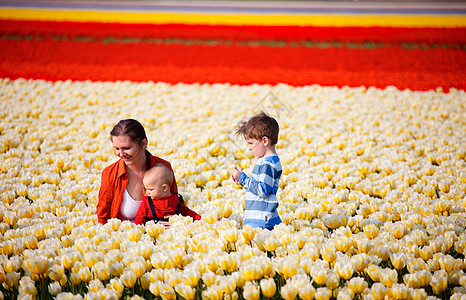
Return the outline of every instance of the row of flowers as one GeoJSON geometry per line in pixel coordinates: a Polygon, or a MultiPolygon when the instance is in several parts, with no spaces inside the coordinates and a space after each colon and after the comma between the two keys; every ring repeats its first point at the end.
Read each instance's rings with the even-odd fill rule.
{"type": "Polygon", "coordinates": [[[10,35],[28,35],[32,37],[41,36],[65,36],[70,37],[91,36],[100,39],[110,37],[122,38],[126,37],[139,38],[157,38],[161,39],[172,38],[210,40],[229,40],[233,41],[256,40],[272,40],[301,41],[305,40],[320,41],[363,42],[368,41],[387,43],[395,43],[399,42],[414,43],[424,42],[431,43],[452,43],[465,45],[465,28],[431,28],[415,27],[411,28],[401,27],[328,27],[296,26],[246,26],[166,24],[131,24],[80,22],[30,21],[0,20],[0,32],[1,36],[10,35]]]}
{"type": "Polygon", "coordinates": [[[308,86],[302,87],[257,85],[133,83],[127,81],[94,83],[90,82],[23,80],[1,79],[0,84],[1,98],[0,149],[0,298],[77,299],[159,298],[166,299],[257,299],[261,298],[306,299],[385,299],[463,299],[466,294],[465,256],[466,242],[466,153],[465,92],[460,90],[419,92],[403,91],[390,87],[386,89],[308,86]],[[170,229],[151,223],[141,226],[114,220],[103,226],[98,224],[95,213],[101,170],[115,159],[107,134],[118,120],[127,117],[137,118],[145,126],[149,141],[148,150],[172,162],[180,190],[188,206],[202,215],[202,220],[194,222],[188,218],[172,216],[170,229]],[[272,231],[243,227],[244,191],[231,181],[229,170],[237,164],[250,173],[254,161],[244,142],[232,133],[235,125],[261,109],[278,118],[281,129],[277,149],[284,168],[278,195],[283,222],[272,231]]]}
{"type": "Polygon", "coordinates": [[[466,86],[464,79],[466,66],[463,49],[439,49],[416,50],[397,48],[318,48],[286,46],[282,47],[241,45],[229,45],[138,43],[113,43],[42,40],[5,40],[0,40],[0,76],[12,78],[25,77],[52,80],[70,79],[75,80],[117,80],[179,82],[192,83],[271,84],[285,83],[296,86],[317,83],[328,86],[359,86],[364,85],[382,88],[393,85],[401,89],[427,90],[441,87],[447,90],[452,87],[462,89],[466,86]]]}

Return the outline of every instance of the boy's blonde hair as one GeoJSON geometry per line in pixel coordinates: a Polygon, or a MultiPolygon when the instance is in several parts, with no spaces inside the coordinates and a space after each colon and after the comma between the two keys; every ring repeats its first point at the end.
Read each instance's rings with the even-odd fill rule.
{"type": "Polygon", "coordinates": [[[167,184],[170,188],[173,182],[173,174],[171,170],[163,164],[162,163],[158,163],[144,173],[144,178],[148,179],[153,183],[157,183],[162,185],[167,184]]]}
{"type": "Polygon", "coordinates": [[[243,122],[238,125],[236,132],[236,134],[241,134],[244,138],[248,139],[252,139],[261,140],[264,136],[268,137],[272,145],[274,145],[278,142],[279,128],[278,122],[274,118],[269,116],[263,112],[262,112],[250,118],[247,122],[243,122]]]}

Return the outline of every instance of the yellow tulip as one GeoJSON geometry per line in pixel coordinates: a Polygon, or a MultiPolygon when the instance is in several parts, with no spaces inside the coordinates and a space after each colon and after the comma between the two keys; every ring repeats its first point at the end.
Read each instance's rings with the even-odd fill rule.
{"type": "MultiPolygon", "coordinates": [[[[106,226],[110,227],[113,231],[117,231],[119,228],[121,224],[121,220],[117,218],[111,218],[113,219],[109,219],[105,225],[106,226]]],[[[152,222],[147,223],[150,224],[154,222],[152,222]]]]}
{"type": "Polygon", "coordinates": [[[70,280],[73,285],[76,286],[80,284],[81,283],[81,279],[78,273],[76,273],[80,271],[78,269],[77,272],[72,272],[70,276],[70,280]]]}
{"type": "Polygon", "coordinates": [[[27,295],[32,297],[34,298],[37,294],[37,290],[34,284],[34,281],[29,278],[29,280],[24,280],[24,279],[29,277],[24,277],[19,281],[20,283],[18,288],[18,292],[21,297],[21,295],[25,296],[27,295]]]}
{"type": "Polygon", "coordinates": [[[224,218],[228,218],[232,215],[233,211],[233,207],[229,204],[225,204],[222,208],[222,213],[224,218]]]}
{"type": "Polygon", "coordinates": [[[311,275],[313,279],[318,285],[322,286],[326,284],[327,280],[327,269],[317,268],[318,269],[314,269],[311,271],[311,275]]]}
{"type": "Polygon", "coordinates": [[[85,252],[83,255],[83,263],[89,268],[91,268],[97,263],[98,259],[98,253],[96,252],[85,252]]]}
{"type": "Polygon", "coordinates": [[[163,284],[165,284],[161,281],[154,281],[156,282],[151,282],[149,289],[149,290],[154,296],[159,297],[161,296],[161,290],[163,284]]]}
{"type": "Polygon", "coordinates": [[[221,277],[220,280],[220,286],[222,291],[227,295],[231,295],[235,292],[236,286],[236,278],[235,278],[232,276],[229,276],[225,277],[221,277]]]}
{"type": "Polygon", "coordinates": [[[243,297],[246,299],[255,300],[259,299],[260,295],[260,291],[257,285],[247,281],[243,289],[243,297]]]}
{"type": "Polygon", "coordinates": [[[327,288],[328,288],[333,291],[334,290],[339,286],[340,276],[337,274],[333,272],[329,272],[329,274],[327,274],[327,279],[326,284],[327,288]]]}
{"type": "Polygon", "coordinates": [[[227,242],[231,243],[235,243],[237,242],[239,237],[239,233],[238,229],[234,228],[231,228],[227,230],[223,233],[223,236],[227,242]]]}
{"type": "Polygon", "coordinates": [[[8,210],[3,212],[3,221],[11,227],[13,227],[18,221],[18,217],[14,211],[13,211],[8,210]]]}
{"type": "Polygon", "coordinates": [[[460,279],[460,283],[463,288],[466,288],[466,275],[462,275],[460,279]]]}
{"type": "Polygon", "coordinates": [[[258,279],[261,277],[271,278],[275,276],[275,271],[271,260],[265,259],[258,263],[259,270],[261,273],[260,277],[256,279],[258,279]]]}
{"type": "Polygon", "coordinates": [[[390,254],[388,247],[379,245],[377,246],[376,247],[376,251],[375,251],[377,255],[382,261],[386,261],[389,258],[390,254]]]}
{"type": "Polygon", "coordinates": [[[205,262],[208,270],[215,272],[219,269],[219,265],[216,257],[208,257],[204,260],[205,262]]]}
{"type": "Polygon", "coordinates": [[[392,253],[394,254],[390,255],[390,259],[393,266],[395,268],[398,270],[400,270],[404,268],[406,264],[406,255],[403,253],[392,253]]]}
{"type": "Polygon", "coordinates": [[[427,265],[423,259],[419,257],[420,258],[412,258],[407,260],[407,264],[406,266],[407,268],[410,273],[414,273],[417,271],[425,270],[427,269],[427,265]]]}
{"type": "Polygon", "coordinates": [[[124,270],[124,268],[123,264],[117,261],[110,264],[109,268],[110,272],[111,275],[115,277],[120,277],[124,270]]]}
{"type": "Polygon", "coordinates": [[[34,274],[41,275],[46,274],[50,266],[50,263],[46,257],[42,256],[39,256],[32,259],[28,259],[27,261],[28,269],[34,274]]]}
{"type": "Polygon", "coordinates": [[[321,287],[316,289],[315,298],[317,300],[329,300],[332,295],[332,294],[331,290],[325,287],[321,287]]]}
{"type": "Polygon", "coordinates": [[[22,261],[19,256],[14,256],[9,259],[6,259],[3,263],[3,268],[6,273],[15,272],[16,272],[20,269],[22,261]]]}
{"type": "Polygon", "coordinates": [[[397,282],[398,282],[398,275],[396,270],[386,269],[381,269],[379,273],[379,276],[380,282],[384,284],[385,286],[390,287],[397,282]]]}
{"type": "Polygon", "coordinates": [[[61,286],[59,282],[56,281],[51,283],[48,286],[48,292],[53,296],[57,296],[60,292],[61,294],[62,290],[61,286]]]}
{"type": "Polygon", "coordinates": [[[322,256],[327,262],[331,263],[334,261],[335,261],[336,256],[334,244],[329,242],[324,244],[321,249],[320,252],[322,256]]]}
{"type": "Polygon", "coordinates": [[[309,275],[311,270],[312,264],[313,266],[314,260],[313,259],[306,255],[300,259],[300,267],[309,275]]]}
{"type": "Polygon", "coordinates": [[[291,258],[282,258],[278,263],[278,268],[285,278],[290,278],[297,274],[298,270],[298,261],[291,258]]]}
{"type": "Polygon", "coordinates": [[[311,283],[307,283],[299,286],[299,298],[303,300],[310,300],[314,299],[314,298],[316,291],[314,287],[313,287],[311,283]]]}
{"type": "Polygon", "coordinates": [[[195,298],[195,294],[196,290],[190,286],[186,284],[182,283],[179,283],[179,284],[175,286],[175,291],[186,300],[192,300],[195,298]]]}
{"type": "Polygon", "coordinates": [[[109,266],[100,261],[93,266],[92,267],[92,272],[99,280],[104,281],[110,279],[111,275],[111,271],[109,266]]]}
{"type": "Polygon", "coordinates": [[[242,275],[240,271],[237,271],[233,273],[232,272],[231,276],[236,279],[236,283],[237,287],[242,288],[246,284],[246,280],[245,279],[242,275]]]}
{"type": "Polygon", "coordinates": [[[373,296],[374,300],[380,300],[384,299],[388,291],[387,287],[384,284],[377,282],[373,284],[371,288],[371,295],[373,296]]]}
{"type": "Polygon", "coordinates": [[[415,276],[415,280],[419,282],[419,286],[421,287],[425,287],[429,285],[431,278],[431,274],[429,271],[423,270],[419,270],[421,271],[417,271],[412,275],[415,276]]]}
{"type": "Polygon", "coordinates": [[[142,235],[142,233],[140,229],[134,228],[132,229],[127,231],[127,237],[129,241],[136,241],[136,242],[140,240],[142,235]]]}
{"type": "Polygon", "coordinates": [[[122,282],[126,287],[131,288],[135,285],[137,278],[135,274],[130,270],[125,270],[120,278],[122,282]]]}
{"type": "Polygon", "coordinates": [[[253,240],[256,233],[255,229],[251,226],[249,225],[245,225],[242,230],[241,232],[244,238],[247,242],[249,242],[253,240]]]}
{"type": "Polygon", "coordinates": [[[317,247],[313,244],[309,243],[307,243],[300,252],[303,257],[309,257],[312,261],[316,261],[320,256],[320,252],[317,247]]]}
{"type": "MultiPolygon", "coordinates": [[[[372,243],[368,241],[370,240],[364,239],[356,239],[356,247],[360,254],[361,253],[368,253],[372,247],[372,243]]],[[[354,242],[354,239],[353,240],[354,242]]]]}
{"type": "Polygon", "coordinates": [[[415,274],[405,274],[403,277],[403,281],[408,287],[416,289],[420,287],[420,283],[419,276],[418,276],[415,274]]]}
{"type": "Polygon", "coordinates": [[[48,277],[49,275],[49,278],[55,281],[60,281],[64,275],[64,268],[63,266],[58,264],[54,264],[49,270],[48,277]]]}
{"type": "Polygon", "coordinates": [[[6,274],[3,269],[0,263],[0,284],[3,284],[6,280],[6,274]]]}
{"type": "Polygon", "coordinates": [[[168,260],[169,259],[167,255],[163,253],[155,253],[153,254],[152,254],[150,259],[151,261],[152,266],[157,269],[164,269],[168,260]]]}
{"type": "Polygon", "coordinates": [[[364,292],[364,290],[368,287],[368,283],[366,282],[364,278],[360,277],[355,277],[350,280],[349,279],[348,285],[351,290],[352,291],[356,294],[360,294],[364,292]]]}
{"type": "Polygon", "coordinates": [[[406,285],[397,283],[394,283],[390,288],[388,291],[389,294],[392,298],[397,299],[409,299],[410,294],[410,290],[406,285]]]}
{"type": "Polygon", "coordinates": [[[236,259],[232,256],[230,255],[225,255],[220,258],[220,264],[223,270],[230,272],[233,272],[237,270],[237,266],[238,266],[236,259]]]}
{"type": "Polygon", "coordinates": [[[355,267],[352,262],[351,259],[348,258],[343,260],[335,262],[335,266],[334,267],[335,273],[339,275],[340,277],[345,279],[348,280],[351,278],[355,271],[355,267]]]}
{"type": "Polygon", "coordinates": [[[217,213],[215,212],[210,211],[205,213],[202,216],[202,220],[206,221],[209,224],[213,224],[218,220],[217,217],[217,213]]]}
{"type": "Polygon", "coordinates": [[[426,290],[424,289],[410,289],[410,295],[412,300],[426,300],[428,296],[426,290]]]}
{"type": "Polygon", "coordinates": [[[9,256],[13,254],[15,250],[15,244],[10,240],[6,240],[1,243],[0,252],[2,254],[8,255],[9,256]]]}
{"type": "Polygon", "coordinates": [[[335,247],[336,251],[341,251],[339,252],[345,253],[351,248],[352,244],[350,240],[350,239],[345,236],[342,236],[335,239],[335,247]]]}
{"type": "Polygon", "coordinates": [[[382,270],[379,266],[373,265],[371,265],[366,268],[366,274],[374,281],[380,281],[380,274],[382,271],[382,270]]]}
{"type": "Polygon", "coordinates": [[[276,238],[273,236],[268,236],[264,241],[264,246],[267,251],[271,251],[272,252],[276,251],[276,250],[279,245],[276,238]]]}
{"type": "Polygon", "coordinates": [[[298,286],[292,283],[288,283],[282,287],[280,291],[280,295],[284,298],[282,299],[289,300],[296,299],[299,291],[298,288],[298,286]]]}
{"type": "Polygon", "coordinates": [[[27,249],[37,249],[38,245],[38,239],[33,236],[29,236],[24,238],[24,244],[27,249]]]}
{"type": "Polygon", "coordinates": [[[193,288],[197,286],[201,275],[197,269],[186,269],[188,270],[184,270],[182,275],[182,279],[184,283],[193,288]]]}
{"type": "Polygon", "coordinates": [[[407,230],[402,222],[398,222],[393,224],[390,226],[390,231],[391,235],[397,239],[401,239],[407,232],[407,230]]]}
{"type": "Polygon", "coordinates": [[[205,289],[202,293],[202,297],[203,299],[214,300],[219,300],[223,299],[223,292],[219,286],[214,286],[216,285],[208,287],[206,290],[205,289]]]}
{"type": "Polygon", "coordinates": [[[443,255],[436,254],[434,255],[434,259],[436,259],[438,261],[440,268],[448,272],[454,269],[455,268],[455,264],[457,264],[456,260],[451,256],[449,255],[443,255]],[[439,257],[438,258],[438,259],[435,258],[439,257]]]}
{"type": "Polygon", "coordinates": [[[90,269],[88,267],[84,266],[78,271],[78,275],[80,278],[82,282],[89,283],[92,279],[92,275],[90,269]]]}
{"type": "Polygon", "coordinates": [[[134,261],[136,262],[131,263],[130,268],[132,272],[136,275],[137,279],[141,278],[144,274],[146,270],[145,265],[143,262],[139,261],[134,261]]]}
{"type": "Polygon", "coordinates": [[[378,236],[379,232],[379,228],[375,225],[374,224],[370,224],[365,226],[364,226],[363,230],[366,235],[369,239],[373,239],[378,236]]]}
{"type": "Polygon", "coordinates": [[[419,250],[419,254],[423,260],[424,259],[426,261],[430,260],[433,256],[434,253],[433,252],[432,248],[428,246],[425,246],[420,249],[419,250]]]}
{"type": "Polygon", "coordinates": [[[256,266],[252,264],[245,264],[240,267],[240,272],[245,281],[252,281],[256,279],[257,275],[257,273],[256,266]]]}
{"type": "Polygon", "coordinates": [[[113,290],[120,298],[124,290],[125,286],[124,286],[119,278],[112,278],[108,284],[107,283],[107,288],[113,290]]]}
{"type": "Polygon", "coordinates": [[[260,287],[263,295],[266,297],[271,298],[275,295],[276,291],[276,285],[274,280],[272,279],[274,278],[269,278],[267,279],[261,279],[260,283],[260,287]]]}
{"type": "Polygon", "coordinates": [[[202,280],[206,286],[211,286],[217,283],[217,278],[216,274],[211,271],[206,271],[208,272],[203,273],[201,279],[202,277],[202,280]]]}
{"type": "Polygon", "coordinates": [[[435,294],[439,294],[443,292],[447,287],[448,283],[447,273],[443,270],[439,270],[441,271],[435,271],[430,280],[430,284],[434,293],[435,294]]]}

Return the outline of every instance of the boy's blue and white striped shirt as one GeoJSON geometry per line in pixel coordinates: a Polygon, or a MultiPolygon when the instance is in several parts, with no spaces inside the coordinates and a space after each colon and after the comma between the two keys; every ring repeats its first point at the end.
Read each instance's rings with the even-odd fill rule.
{"type": "Polygon", "coordinates": [[[244,225],[248,224],[254,227],[270,229],[282,222],[277,211],[278,203],[276,195],[279,186],[279,182],[282,172],[282,167],[277,153],[260,158],[254,167],[250,178],[244,172],[238,177],[238,181],[246,188],[245,210],[244,215],[245,216],[244,225]]]}

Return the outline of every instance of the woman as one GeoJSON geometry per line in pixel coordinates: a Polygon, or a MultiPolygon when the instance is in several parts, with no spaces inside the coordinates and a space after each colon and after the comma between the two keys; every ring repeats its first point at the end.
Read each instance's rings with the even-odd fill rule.
{"type": "MultiPolygon", "coordinates": [[[[143,199],[143,185],[142,181],[144,172],[156,164],[161,163],[168,167],[173,172],[170,163],[149,153],[146,149],[148,142],[144,128],[139,122],[133,119],[126,119],[120,121],[115,125],[110,133],[110,137],[116,154],[120,159],[103,170],[101,180],[101,186],[99,192],[97,208],[98,223],[105,224],[109,218],[116,218],[133,222],[143,199]]],[[[177,194],[177,184],[174,176],[171,191],[177,194]]]]}

